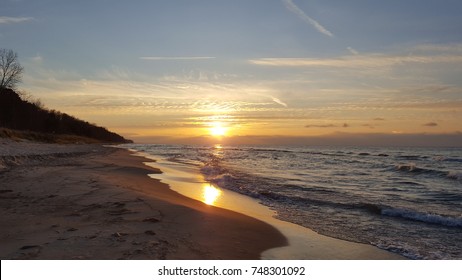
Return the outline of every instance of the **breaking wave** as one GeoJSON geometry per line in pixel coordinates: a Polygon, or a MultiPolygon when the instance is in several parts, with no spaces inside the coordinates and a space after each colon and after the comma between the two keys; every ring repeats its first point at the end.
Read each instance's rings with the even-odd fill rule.
{"type": "Polygon", "coordinates": [[[433,224],[437,224],[446,226],[451,227],[462,227],[462,216],[458,218],[456,217],[449,217],[443,216],[436,214],[426,213],[422,213],[405,209],[401,209],[390,208],[386,209],[381,210],[382,215],[393,217],[398,217],[421,222],[433,224]]]}
{"type": "Polygon", "coordinates": [[[446,171],[439,170],[419,167],[414,164],[404,164],[402,165],[397,165],[396,168],[397,171],[404,172],[417,175],[422,174],[432,176],[436,176],[441,178],[445,177],[449,179],[458,180],[462,180],[462,172],[446,171]]]}

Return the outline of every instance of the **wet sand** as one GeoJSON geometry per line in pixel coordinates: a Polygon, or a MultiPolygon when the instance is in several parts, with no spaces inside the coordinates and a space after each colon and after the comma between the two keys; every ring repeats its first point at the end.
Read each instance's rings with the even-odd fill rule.
{"type": "Polygon", "coordinates": [[[288,244],[287,240],[278,230],[266,223],[242,214],[208,205],[181,195],[171,190],[168,185],[146,175],[161,171],[142,164],[146,159],[132,156],[128,150],[88,145],[73,145],[69,146],[28,143],[16,143],[1,139],[0,144],[0,244],[0,259],[215,259],[259,259],[262,252],[288,244]]]}

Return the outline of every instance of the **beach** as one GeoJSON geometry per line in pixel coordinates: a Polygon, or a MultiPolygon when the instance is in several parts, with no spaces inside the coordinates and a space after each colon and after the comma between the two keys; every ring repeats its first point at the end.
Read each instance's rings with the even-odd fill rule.
{"type": "MultiPolygon", "coordinates": [[[[153,160],[138,156],[125,149],[95,145],[61,145],[1,140],[0,145],[0,208],[3,214],[0,219],[0,259],[158,259],[181,260],[209,259],[213,260],[274,259],[401,259],[402,257],[369,245],[350,242],[324,236],[300,226],[274,219],[271,211],[254,209],[247,213],[242,205],[233,211],[210,205],[184,196],[170,188],[165,179],[157,179],[155,175],[175,177],[179,174],[170,170],[164,175],[153,160]]],[[[245,199],[231,195],[232,199],[247,203],[245,199]]]]}
{"type": "Polygon", "coordinates": [[[166,185],[146,175],[161,172],[143,164],[141,157],[133,157],[128,150],[92,145],[59,145],[12,142],[8,140],[0,140],[2,164],[0,171],[0,208],[2,212],[0,220],[0,259],[216,259],[258,259],[262,251],[287,244],[285,237],[272,227],[256,219],[230,211],[206,205],[173,192],[166,185]]]}

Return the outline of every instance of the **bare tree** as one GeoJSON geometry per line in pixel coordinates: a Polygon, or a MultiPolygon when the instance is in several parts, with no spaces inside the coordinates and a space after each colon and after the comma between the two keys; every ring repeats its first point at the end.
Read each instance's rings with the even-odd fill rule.
{"type": "Polygon", "coordinates": [[[7,88],[14,89],[19,82],[21,81],[22,75],[24,68],[20,64],[18,60],[17,54],[13,50],[1,49],[0,50],[0,90],[7,88]]]}

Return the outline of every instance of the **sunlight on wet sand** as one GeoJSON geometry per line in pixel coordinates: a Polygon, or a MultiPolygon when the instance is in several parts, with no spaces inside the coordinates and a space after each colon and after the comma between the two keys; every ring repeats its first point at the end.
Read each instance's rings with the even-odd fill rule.
{"type": "Polygon", "coordinates": [[[217,188],[210,184],[204,183],[202,189],[203,187],[203,197],[202,201],[206,204],[211,205],[215,205],[215,203],[222,193],[220,189],[217,188]]]}

